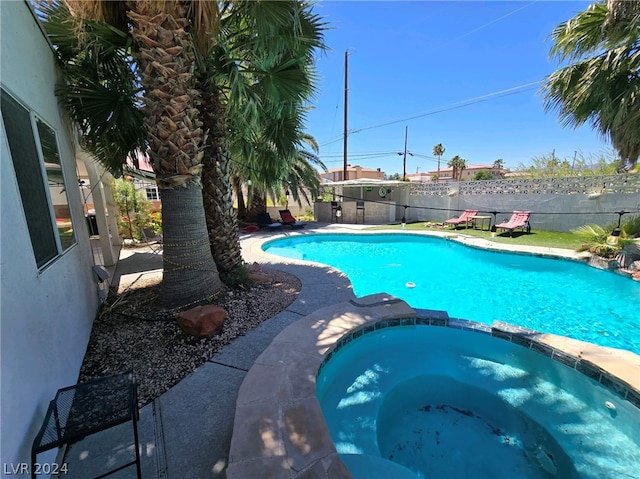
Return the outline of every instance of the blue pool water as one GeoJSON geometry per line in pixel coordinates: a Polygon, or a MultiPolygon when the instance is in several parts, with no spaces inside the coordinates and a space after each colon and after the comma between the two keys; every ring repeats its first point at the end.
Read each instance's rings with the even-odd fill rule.
{"type": "Polygon", "coordinates": [[[628,479],[640,477],[640,410],[607,388],[575,370],[535,352],[509,342],[468,330],[431,326],[395,326],[369,332],[349,342],[336,352],[317,374],[316,391],[331,436],[339,454],[356,479],[419,479],[436,478],[459,479],[628,479]]]}
{"type": "Polygon", "coordinates": [[[625,349],[640,354],[640,283],[572,261],[543,258],[530,255],[486,251],[437,238],[406,234],[346,235],[321,234],[290,237],[265,243],[264,251],[280,256],[317,262],[332,266],[345,273],[353,285],[354,293],[359,297],[380,292],[386,292],[401,298],[413,307],[447,311],[450,316],[488,323],[499,320],[539,331],[558,334],[601,345],[625,349]],[[416,287],[406,287],[411,282],[416,287]]]}

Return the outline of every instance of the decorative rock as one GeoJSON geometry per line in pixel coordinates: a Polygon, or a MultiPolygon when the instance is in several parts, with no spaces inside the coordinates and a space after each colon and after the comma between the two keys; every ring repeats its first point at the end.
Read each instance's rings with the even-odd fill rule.
{"type": "Polygon", "coordinates": [[[604,270],[613,270],[618,269],[619,265],[617,259],[611,259],[605,258],[592,254],[588,261],[588,264],[593,267],[604,270]]]}
{"type": "Polygon", "coordinates": [[[179,326],[185,333],[193,336],[202,338],[207,337],[211,337],[221,332],[223,327],[226,316],[225,310],[218,306],[208,305],[199,306],[177,314],[176,319],[179,326]]]}
{"type": "Polygon", "coordinates": [[[633,279],[637,281],[640,281],[640,271],[636,271],[638,272],[635,272],[632,276],[633,279]]]}
{"type": "Polygon", "coordinates": [[[266,273],[260,272],[250,272],[252,271],[248,272],[247,277],[251,282],[258,283],[269,283],[273,280],[272,276],[266,273]]]}
{"type": "Polygon", "coordinates": [[[247,278],[251,281],[257,283],[269,283],[273,280],[273,276],[267,273],[263,272],[261,266],[257,263],[253,263],[249,268],[249,270],[247,274],[247,278]]]}

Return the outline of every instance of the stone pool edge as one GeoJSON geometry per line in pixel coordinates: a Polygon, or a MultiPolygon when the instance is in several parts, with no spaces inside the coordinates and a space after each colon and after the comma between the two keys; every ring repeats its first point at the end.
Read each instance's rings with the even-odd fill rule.
{"type": "Polygon", "coordinates": [[[310,479],[320,477],[353,479],[337,454],[316,396],[316,379],[318,371],[338,349],[366,332],[387,327],[421,324],[471,330],[505,340],[536,351],[577,370],[602,384],[640,408],[640,356],[621,350],[603,347],[554,335],[541,333],[497,322],[492,325],[452,318],[444,311],[415,310],[402,300],[385,293],[380,293],[325,307],[292,324],[280,333],[258,358],[247,374],[239,389],[226,479],[243,479],[247,477],[268,477],[274,479],[310,479]]]}

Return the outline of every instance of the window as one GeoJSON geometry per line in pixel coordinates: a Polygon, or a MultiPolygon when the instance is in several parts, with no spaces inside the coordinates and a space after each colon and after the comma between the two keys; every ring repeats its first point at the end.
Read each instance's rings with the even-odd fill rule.
{"type": "Polygon", "coordinates": [[[157,187],[147,187],[146,190],[146,195],[147,199],[151,201],[155,200],[159,200],[159,193],[157,187]]]}
{"type": "Polygon", "coordinates": [[[75,240],[56,134],[54,130],[2,90],[1,95],[1,106],[5,129],[18,186],[37,266],[41,268],[75,243],[75,240]]]}

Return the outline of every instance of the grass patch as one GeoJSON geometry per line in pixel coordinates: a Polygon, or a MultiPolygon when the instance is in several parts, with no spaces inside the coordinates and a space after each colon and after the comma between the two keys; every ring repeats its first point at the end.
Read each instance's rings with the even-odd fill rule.
{"type": "MultiPolygon", "coordinates": [[[[456,230],[449,228],[444,229],[441,227],[429,226],[425,227],[425,222],[406,224],[405,231],[445,231],[455,233],[455,232],[467,235],[486,239],[498,243],[570,249],[570,250],[578,250],[585,240],[573,232],[561,232],[538,230],[533,230],[529,233],[518,231],[513,231],[513,237],[510,237],[508,232],[502,233],[498,232],[495,238],[491,238],[491,231],[483,231],[471,228],[459,228],[456,230]]],[[[383,225],[367,228],[367,230],[401,230],[401,224],[395,224],[393,225],[383,225]]]]}

